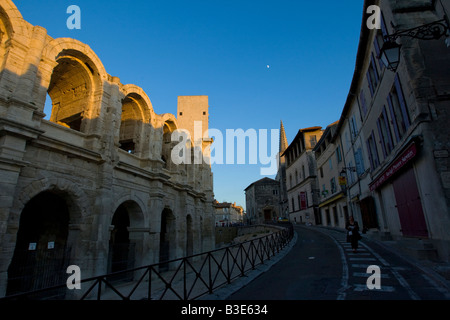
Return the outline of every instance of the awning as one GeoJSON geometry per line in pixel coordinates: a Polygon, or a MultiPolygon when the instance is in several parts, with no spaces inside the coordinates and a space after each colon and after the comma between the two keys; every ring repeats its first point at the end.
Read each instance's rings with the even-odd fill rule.
{"type": "Polygon", "coordinates": [[[329,199],[319,204],[319,208],[327,205],[340,199],[344,197],[344,195],[345,194],[341,193],[337,195],[332,197],[329,199]]]}

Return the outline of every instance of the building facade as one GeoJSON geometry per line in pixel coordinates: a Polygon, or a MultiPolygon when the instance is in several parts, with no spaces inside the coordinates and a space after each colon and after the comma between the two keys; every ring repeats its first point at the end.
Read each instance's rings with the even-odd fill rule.
{"type": "Polygon", "coordinates": [[[314,153],[316,161],[318,186],[320,194],[319,206],[320,212],[321,224],[332,227],[344,228],[348,219],[347,191],[341,179],[341,173],[343,169],[343,154],[340,146],[333,143],[333,138],[338,122],[335,122],[326,128],[321,138],[314,149],[314,153]]]}
{"type": "Polygon", "coordinates": [[[283,154],[286,158],[286,185],[289,208],[289,218],[292,223],[304,223],[319,224],[321,219],[319,215],[318,206],[319,196],[317,182],[317,173],[316,162],[313,149],[324,132],[321,127],[312,127],[310,128],[300,129],[292,142],[288,146],[283,154]]]}
{"type": "MultiPolygon", "coordinates": [[[[159,115],[155,112],[147,94],[136,85],[121,83],[118,77],[109,75],[102,63],[89,46],[76,40],[67,38],[52,38],[44,28],[27,23],[10,0],[0,2],[0,128],[0,296],[55,284],[47,280],[60,281],[59,275],[68,276],[62,266],[74,264],[80,267],[83,278],[107,273],[125,268],[136,267],[214,249],[214,230],[213,189],[211,167],[205,163],[197,164],[173,163],[171,151],[179,144],[171,139],[172,133],[178,129],[190,130],[193,120],[203,121],[203,130],[207,130],[208,98],[204,96],[180,97],[178,103],[178,113],[187,113],[188,121],[167,113],[159,115]],[[49,120],[45,120],[44,106],[47,99],[51,99],[52,109],[49,120]],[[118,263],[117,259],[126,260],[126,265],[118,263]],[[32,281],[24,281],[30,274],[32,281]]],[[[211,141],[205,137],[198,145],[191,139],[185,152],[190,152],[200,145],[206,150],[211,141]]]]}
{"type": "Polygon", "coordinates": [[[246,223],[252,224],[256,224],[275,221],[280,216],[279,209],[279,192],[280,186],[279,182],[271,178],[265,177],[251,184],[245,189],[246,203],[246,223]]]}
{"type": "Polygon", "coordinates": [[[382,49],[389,37],[399,31],[411,29],[438,21],[448,29],[449,2],[440,1],[365,1],[364,12],[371,5],[377,5],[381,8],[380,29],[368,29],[366,22],[369,16],[364,13],[355,71],[349,94],[333,139],[334,144],[341,147],[346,170],[349,211],[372,236],[395,239],[428,258],[438,258],[448,262],[450,258],[450,192],[449,176],[450,160],[448,152],[450,147],[449,130],[450,116],[448,112],[450,105],[450,60],[449,49],[443,38],[428,40],[407,36],[400,37],[395,41],[401,45],[399,65],[392,69],[381,57],[382,49]]]}
{"type": "Polygon", "coordinates": [[[222,202],[222,203],[215,201],[213,205],[215,210],[215,226],[229,226],[243,223],[243,214],[244,216],[243,208],[235,203],[222,202]]]}

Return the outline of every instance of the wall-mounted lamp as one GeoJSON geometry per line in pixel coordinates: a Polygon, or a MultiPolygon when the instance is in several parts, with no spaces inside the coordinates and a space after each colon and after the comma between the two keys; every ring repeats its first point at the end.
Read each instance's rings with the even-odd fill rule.
{"type": "Polygon", "coordinates": [[[341,176],[346,176],[347,172],[347,170],[352,172],[356,172],[356,167],[343,167],[340,173],[341,176]]]}
{"type": "Polygon", "coordinates": [[[379,57],[388,69],[394,72],[396,71],[400,61],[400,53],[401,45],[395,41],[400,37],[408,37],[423,40],[437,40],[444,36],[447,36],[446,45],[450,46],[450,30],[448,20],[446,16],[444,19],[410,29],[399,31],[391,35],[386,35],[384,38],[385,41],[380,51],[379,57]]]}

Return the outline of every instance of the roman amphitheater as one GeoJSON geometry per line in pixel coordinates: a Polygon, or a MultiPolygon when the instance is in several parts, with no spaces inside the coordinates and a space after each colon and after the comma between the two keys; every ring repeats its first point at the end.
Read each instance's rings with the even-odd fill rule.
{"type": "MultiPolygon", "coordinates": [[[[194,121],[202,121],[203,130],[208,129],[208,96],[179,96],[177,115],[155,113],[149,98],[141,88],[132,84],[122,84],[118,77],[108,74],[101,61],[88,45],[70,38],[52,38],[43,27],[28,24],[11,0],[1,0],[0,5],[0,244],[0,296],[34,289],[44,285],[46,273],[52,272],[55,279],[58,272],[67,277],[65,265],[79,265],[84,278],[188,255],[214,249],[213,187],[210,164],[175,164],[171,159],[171,150],[178,143],[171,140],[171,133],[178,129],[192,130],[194,121]],[[44,105],[48,96],[52,101],[52,112],[45,121],[44,105]]],[[[202,147],[207,157],[211,139],[201,138],[202,147]]]]}

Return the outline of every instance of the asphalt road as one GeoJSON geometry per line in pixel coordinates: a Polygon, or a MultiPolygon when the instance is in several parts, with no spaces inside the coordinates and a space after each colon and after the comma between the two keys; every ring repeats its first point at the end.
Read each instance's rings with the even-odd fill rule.
{"type": "Polygon", "coordinates": [[[353,253],[342,232],[323,228],[314,227],[296,226],[297,242],[285,256],[268,270],[240,289],[229,296],[226,300],[400,300],[450,300],[450,294],[447,288],[442,286],[420,268],[376,243],[367,239],[361,240],[358,253],[353,253]],[[375,280],[373,272],[368,270],[369,265],[379,267],[379,277],[375,280]]]}

